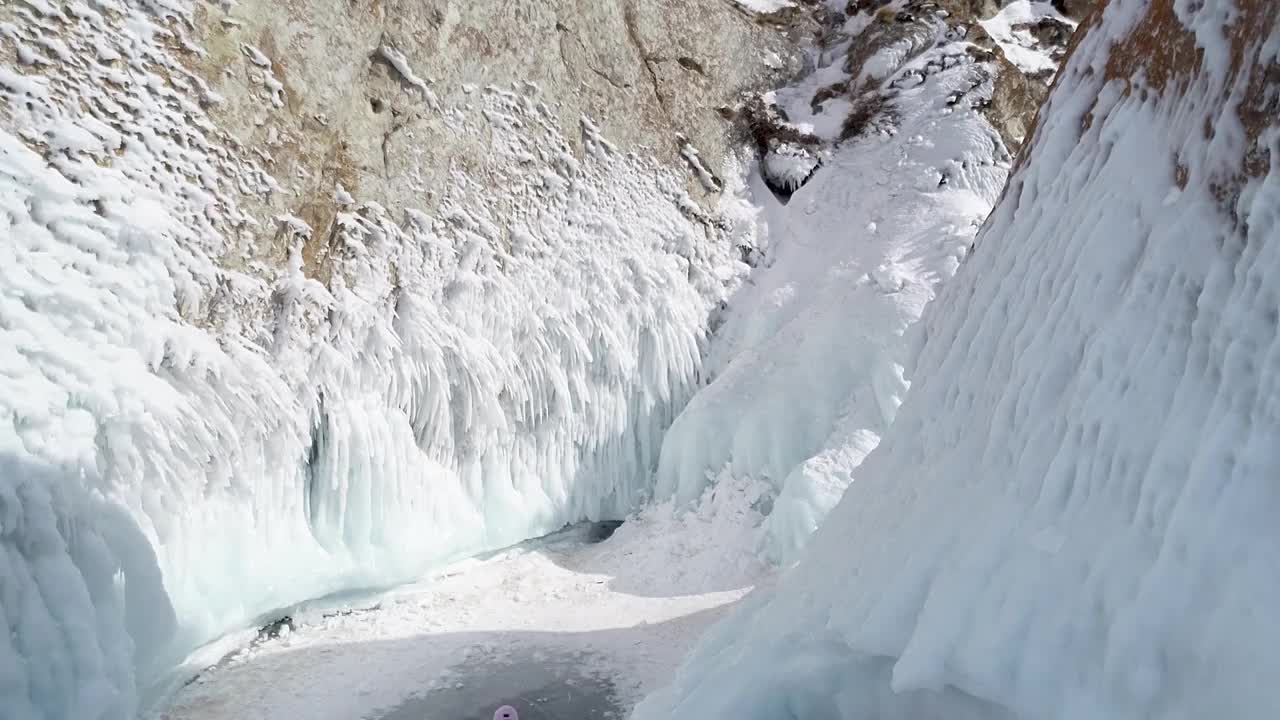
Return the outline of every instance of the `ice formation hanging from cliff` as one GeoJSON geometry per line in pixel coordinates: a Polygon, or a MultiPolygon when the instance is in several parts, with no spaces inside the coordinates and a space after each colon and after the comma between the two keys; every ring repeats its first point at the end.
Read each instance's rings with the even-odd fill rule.
{"type": "MultiPolygon", "coordinates": [[[[535,87],[485,89],[470,100],[479,112],[451,116],[462,132],[487,132],[500,176],[480,179],[459,171],[432,189],[446,198],[433,216],[410,210],[402,219],[344,189],[330,190],[343,206],[329,238],[296,216],[262,217],[257,199],[287,190],[270,172],[270,156],[235,143],[204,111],[221,99],[172,57],[171,46],[190,47],[188,3],[111,0],[56,5],[32,0],[15,6],[0,33],[27,64],[0,68],[0,237],[0,535],[0,704],[15,717],[48,719],[131,718],[139,703],[193,647],[304,599],[411,578],[436,562],[551,531],[576,518],[620,515],[644,497],[663,431],[696,385],[709,318],[746,268],[727,228],[688,199],[681,181],[647,161],[620,153],[583,119],[584,157],[577,159],[535,87]]],[[[270,59],[256,48],[245,57],[259,77],[264,108],[277,105],[270,59]]]]}
{"type": "Polygon", "coordinates": [[[1271,718],[1280,704],[1273,677],[1280,666],[1280,534],[1276,528],[1280,467],[1280,284],[1280,6],[1266,0],[1111,2],[1091,17],[1058,81],[1020,167],[961,270],[925,314],[912,389],[894,424],[813,541],[808,554],[771,594],[759,594],[701,644],[675,684],[640,707],[636,720],[678,720],[713,717],[766,718],[1271,718]]]}

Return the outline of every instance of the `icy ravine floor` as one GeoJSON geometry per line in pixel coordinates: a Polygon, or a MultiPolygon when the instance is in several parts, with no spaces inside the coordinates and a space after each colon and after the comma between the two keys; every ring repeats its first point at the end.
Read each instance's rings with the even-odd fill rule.
{"type": "Polygon", "coordinates": [[[760,518],[750,506],[760,494],[756,484],[732,483],[706,495],[696,511],[676,513],[669,504],[647,509],[602,543],[588,544],[585,529],[574,529],[482,558],[455,564],[426,580],[335,613],[333,608],[301,612],[294,632],[243,649],[187,686],[167,709],[154,716],[166,720],[339,720],[412,720],[487,718],[503,703],[513,703],[526,718],[623,718],[644,695],[665,682],[698,636],[755,585],[771,577],[751,553],[760,518]]]}

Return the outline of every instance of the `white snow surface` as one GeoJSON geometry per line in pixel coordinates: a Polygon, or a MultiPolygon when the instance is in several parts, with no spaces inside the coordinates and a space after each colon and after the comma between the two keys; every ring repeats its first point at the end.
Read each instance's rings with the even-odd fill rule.
{"type": "MultiPolygon", "coordinates": [[[[1241,35],[1246,65],[1234,74],[1224,24],[1240,18],[1230,0],[1172,4],[1203,53],[1203,67],[1159,88],[1139,68],[1132,78],[1108,78],[1103,68],[1146,12],[1145,3],[1111,2],[1063,69],[1023,165],[977,239],[976,250],[925,313],[911,390],[891,427],[797,565],[768,592],[756,593],[705,638],[672,685],[642,703],[633,720],[939,718],[1272,718],[1280,701],[1274,678],[1280,658],[1280,534],[1276,529],[1280,468],[1280,285],[1280,128],[1272,114],[1254,144],[1235,114],[1257,74],[1280,61],[1280,22],[1252,27],[1241,35]]],[[[1275,75],[1256,87],[1275,97],[1275,75]]]]}
{"type": "MultiPolygon", "coordinates": [[[[903,337],[944,280],[952,276],[998,196],[1008,173],[1009,157],[993,128],[970,104],[992,90],[982,68],[965,56],[961,42],[943,42],[889,72],[886,86],[908,76],[919,81],[897,90],[891,107],[896,118],[885,130],[839,145],[807,183],[782,206],[753,174],[749,187],[768,246],[760,266],[730,301],[723,324],[711,342],[706,368],[714,380],[695,395],[664,439],[658,473],[657,492],[691,502],[714,476],[751,477],[769,482],[772,507],[762,548],[770,558],[784,563],[793,560],[857,473],[857,467],[892,421],[908,385],[901,371],[909,356],[903,337]]],[[[930,26],[925,48],[946,37],[944,26],[930,26]]],[[[802,79],[796,87],[811,87],[813,79],[802,79]]],[[[897,56],[900,50],[892,45],[883,52],[897,56]]]]}
{"type": "MultiPolygon", "coordinates": [[[[491,124],[493,159],[501,193],[459,173],[435,189],[444,205],[433,217],[410,208],[401,218],[346,191],[329,255],[334,280],[318,283],[302,251],[311,228],[291,214],[274,219],[253,208],[294,181],[270,175],[251,152],[228,142],[200,107],[217,98],[165,48],[183,37],[190,5],[180,0],[98,0],[86,3],[23,2],[14,8],[2,41],[58,50],[59,62],[0,68],[0,361],[0,704],[6,717],[39,720],[128,719],[172,688],[173,669],[195,648],[304,600],[342,591],[393,586],[450,560],[540,535],[582,518],[620,517],[647,498],[663,432],[697,385],[710,317],[747,270],[734,243],[750,224],[708,217],[684,194],[682,180],[637,157],[621,156],[585,122],[586,158],[572,153],[553,116],[530,89],[487,88],[455,122],[491,124]],[[125,60],[100,64],[104,51],[125,60]]],[[[255,50],[243,59],[269,76],[270,60],[255,50]]],[[[266,84],[263,112],[280,96],[266,84]]]]}

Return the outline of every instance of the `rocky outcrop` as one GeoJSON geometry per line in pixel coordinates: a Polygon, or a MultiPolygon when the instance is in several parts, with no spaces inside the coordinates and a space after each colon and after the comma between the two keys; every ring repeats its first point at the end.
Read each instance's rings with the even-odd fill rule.
{"type": "Polygon", "coordinates": [[[1054,7],[1060,12],[1078,21],[1084,19],[1086,15],[1090,12],[1098,0],[1053,0],[1054,7]]]}
{"type": "Polygon", "coordinates": [[[1048,94],[1049,86],[1043,78],[1026,75],[1008,60],[999,49],[984,50],[976,48],[972,51],[975,57],[986,60],[994,69],[991,99],[982,103],[982,108],[986,117],[999,132],[1006,145],[1014,154],[1028,136],[1037,112],[1048,94]]]}

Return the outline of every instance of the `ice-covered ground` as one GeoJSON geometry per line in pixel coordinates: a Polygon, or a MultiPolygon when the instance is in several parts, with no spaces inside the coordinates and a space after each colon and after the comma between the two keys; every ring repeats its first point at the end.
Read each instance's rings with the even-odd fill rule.
{"type": "Polygon", "coordinates": [[[909,375],[914,383],[894,423],[794,569],[779,579],[774,592],[754,595],[701,643],[673,685],[642,703],[635,720],[799,717],[814,720],[969,718],[1115,719],[1272,718],[1280,706],[1280,536],[1275,521],[1280,505],[1280,197],[1280,6],[1268,0],[1207,0],[1203,2],[1109,2],[1061,72],[1026,156],[968,259],[920,320],[922,351],[909,375]]]}
{"type": "MultiPolygon", "coordinates": [[[[1280,597],[1274,533],[1277,419],[1276,298],[1266,282],[1277,266],[1275,78],[1246,71],[1280,58],[1275,5],[1169,1],[1144,22],[1142,3],[1114,3],[1060,80],[1031,155],[971,253],[978,227],[998,197],[1011,160],[979,109],[992,96],[990,69],[943,20],[864,12],[846,19],[843,39],[815,53],[815,73],[770,97],[821,147],[768,156],[799,189],[786,202],[729,168],[720,216],[708,217],[664,170],[614,148],[589,120],[561,129],[531,87],[485,89],[451,120],[493,139],[492,177],[452,176],[440,212],[392,214],[335,186],[343,212],[320,269],[298,217],[253,217],[254,197],[288,190],[250,154],[222,146],[201,106],[217,99],[168,56],[190,6],[181,0],[52,4],[30,0],[2,31],[23,65],[1,68],[0,243],[0,554],[0,703],[20,718],[125,718],[166,691],[187,652],[228,632],[295,611],[297,630],[250,645],[179,694],[172,718],[401,717],[446,706],[471,715],[530,691],[580,693],[576,712],[621,712],[662,681],[699,628],[766,576],[754,550],[790,562],[851,485],[806,558],[777,591],[756,593],[705,641],[671,685],[639,706],[640,720],[737,718],[1262,717],[1275,699],[1267,683],[1280,631],[1268,610],[1280,597]],[[415,579],[441,563],[590,518],[621,514],[654,495],[666,500],[598,547],[557,539],[500,554],[382,597],[376,611],[327,616],[298,602],[415,579]],[[850,65],[851,42],[865,31],[885,40],[879,51],[850,65]],[[266,225],[278,258],[253,254],[266,225]],[[586,156],[574,157],[564,135],[580,132],[586,156]]],[[[1015,1],[985,27],[1010,54],[1036,47],[1018,26],[1052,17],[1046,3],[1015,1]]],[[[1020,64],[1041,72],[1055,58],[1031,53],[1020,64]]],[[[252,637],[228,636],[210,654],[252,637]]]]}
{"type": "MultiPolygon", "coordinates": [[[[751,507],[761,489],[753,483],[727,482],[706,493],[694,510],[680,511],[670,502],[647,508],[602,543],[588,545],[582,528],[448,567],[420,583],[360,601],[330,602],[293,611],[294,629],[271,639],[231,638],[243,647],[181,691],[172,705],[156,716],[170,720],[472,720],[489,720],[498,706],[511,704],[530,720],[588,720],[623,717],[643,695],[666,681],[696,638],[732,604],[770,574],[753,553],[761,516],[751,507]]],[[[227,650],[223,643],[206,651],[206,656],[227,650]]]]}

